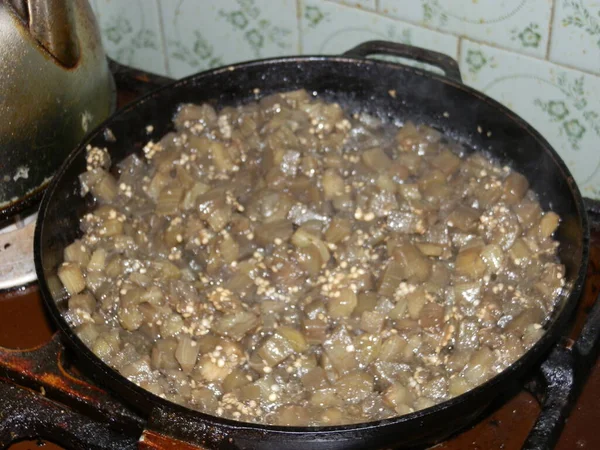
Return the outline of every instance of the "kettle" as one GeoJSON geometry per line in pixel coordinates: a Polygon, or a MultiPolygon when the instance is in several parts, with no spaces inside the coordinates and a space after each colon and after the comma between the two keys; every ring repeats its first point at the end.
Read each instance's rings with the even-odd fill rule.
{"type": "Polygon", "coordinates": [[[35,204],[53,175],[68,155],[84,136],[114,111],[116,103],[115,86],[102,45],[99,29],[88,0],[2,0],[0,4],[0,222],[35,204]]]}

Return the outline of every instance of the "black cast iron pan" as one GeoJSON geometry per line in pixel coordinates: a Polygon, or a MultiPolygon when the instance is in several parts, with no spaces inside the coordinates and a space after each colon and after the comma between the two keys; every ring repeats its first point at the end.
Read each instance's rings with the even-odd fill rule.
{"type": "Polygon", "coordinates": [[[589,231],[582,197],[567,167],[543,137],[518,116],[492,99],[462,84],[456,62],[444,55],[398,44],[376,41],[363,44],[342,56],[290,57],[249,62],[200,73],[153,92],[118,112],[92,133],[67,159],[45,194],[39,214],[35,238],[35,262],[42,293],[50,312],[63,334],[65,341],[76,353],[79,363],[95,380],[113,391],[148,420],[147,426],[180,439],[203,444],[207,448],[274,449],[354,449],[421,446],[441,440],[472,422],[490,402],[522,379],[561,336],[580,297],[588,259],[589,231]],[[156,140],[170,130],[172,117],[178,105],[184,102],[209,102],[217,108],[252,101],[258,96],[301,88],[339,102],[349,111],[364,111],[390,118],[428,124],[454,137],[472,149],[485,150],[526,175],[544,208],[556,211],[563,219],[556,236],[560,242],[560,256],[567,269],[565,290],[541,340],[513,365],[481,386],[447,402],[407,415],[383,421],[336,427],[308,428],[253,425],[210,416],[179,406],[153,395],[130,382],[95,356],[79,339],[64,318],[66,294],[55,274],[65,247],[79,235],[79,220],[91,206],[90,198],[80,198],[78,175],[85,171],[85,147],[89,144],[108,148],[114,163],[133,152],[140,152],[149,139],[156,140]],[[373,53],[412,58],[441,68],[447,76],[439,76],[415,68],[365,58],[373,53]],[[117,141],[106,140],[104,130],[111,130],[117,141]],[[149,135],[145,127],[151,124],[155,128],[149,135]]]}

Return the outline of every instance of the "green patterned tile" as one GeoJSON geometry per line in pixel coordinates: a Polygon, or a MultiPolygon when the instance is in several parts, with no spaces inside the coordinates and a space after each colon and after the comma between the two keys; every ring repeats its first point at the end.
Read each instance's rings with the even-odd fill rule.
{"type": "Polygon", "coordinates": [[[530,123],[547,138],[569,166],[584,195],[600,198],[600,153],[597,148],[600,137],[600,77],[594,76],[547,62],[469,41],[463,40],[461,51],[461,68],[466,83],[485,93],[506,105],[530,123]]]}
{"type": "Polygon", "coordinates": [[[600,2],[588,0],[556,0],[556,8],[552,31],[550,51],[550,60],[600,74],[600,2]]]}
{"type": "Polygon", "coordinates": [[[439,51],[456,58],[457,54],[458,39],[441,33],[391,19],[353,7],[317,0],[304,0],[301,12],[301,36],[303,52],[310,54],[334,54],[341,53],[362,42],[375,39],[381,39],[415,45],[439,51]]]}
{"type": "Polygon", "coordinates": [[[153,0],[94,0],[93,5],[101,29],[104,47],[108,55],[123,64],[160,74],[167,74],[166,61],[163,48],[157,3],[153,0]]]}
{"type": "Polygon", "coordinates": [[[386,0],[379,0],[379,10],[385,14],[458,35],[471,38],[523,53],[541,57],[545,56],[548,40],[550,20],[553,0],[386,0]]]}
{"type": "Polygon", "coordinates": [[[275,56],[297,54],[298,32],[295,0],[222,0],[218,2],[209,2],[202,0],[180,0],[176,2],[169,0],[160,0],[170,69],[173,76],[181,77],[210,68],[241,61],[275,56]]]}

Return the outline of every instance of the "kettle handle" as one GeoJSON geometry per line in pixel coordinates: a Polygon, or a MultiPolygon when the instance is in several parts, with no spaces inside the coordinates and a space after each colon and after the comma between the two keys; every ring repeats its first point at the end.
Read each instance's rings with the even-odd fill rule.
{"type": "Polygon", "coordinates": [[[69,68],[73,67],[79,62],[80,50],[75,28],[74,5],[75,0],[7,0],[14,10],[27,26],[32,37],[62,65],[69,68]]]}

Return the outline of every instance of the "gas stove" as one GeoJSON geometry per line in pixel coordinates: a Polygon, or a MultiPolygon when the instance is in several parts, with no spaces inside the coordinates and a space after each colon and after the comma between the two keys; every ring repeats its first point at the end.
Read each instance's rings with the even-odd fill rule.
{"type": "MultiPolygon", "coordinates": [[[[33,261],[33,235],[36,214],[16,218],[0,230],[0,400],[0,447],[15,450],[31,449],[43,444],[46,449],[56,448],[52,442],[66,449],[104,450],[113,449],[201,449],[198,445],[188,444],[152,431],[146,420],[78,371],[76,358],[64,347],[46,316],[35,280],[33,261]]],[[[469,449],[493,450],[540,449],[556,448],[562,450],[600,448],[600,433],[594,432],[600,413],[596,406],[600,398],[600,364],[596,361],[600,343],[600,223],[600,208],[590,201],[590,216],[594,227],[591,244],[591,258],[585,290],[569,335],[557,344],[529,378],[487,408],[477,423],[436,446],[440,450],[469,449]]],[[[169,80],[112,64],[112,69],[116,79],[121,106],[147,91],[163,84],[169,80]]]]}

